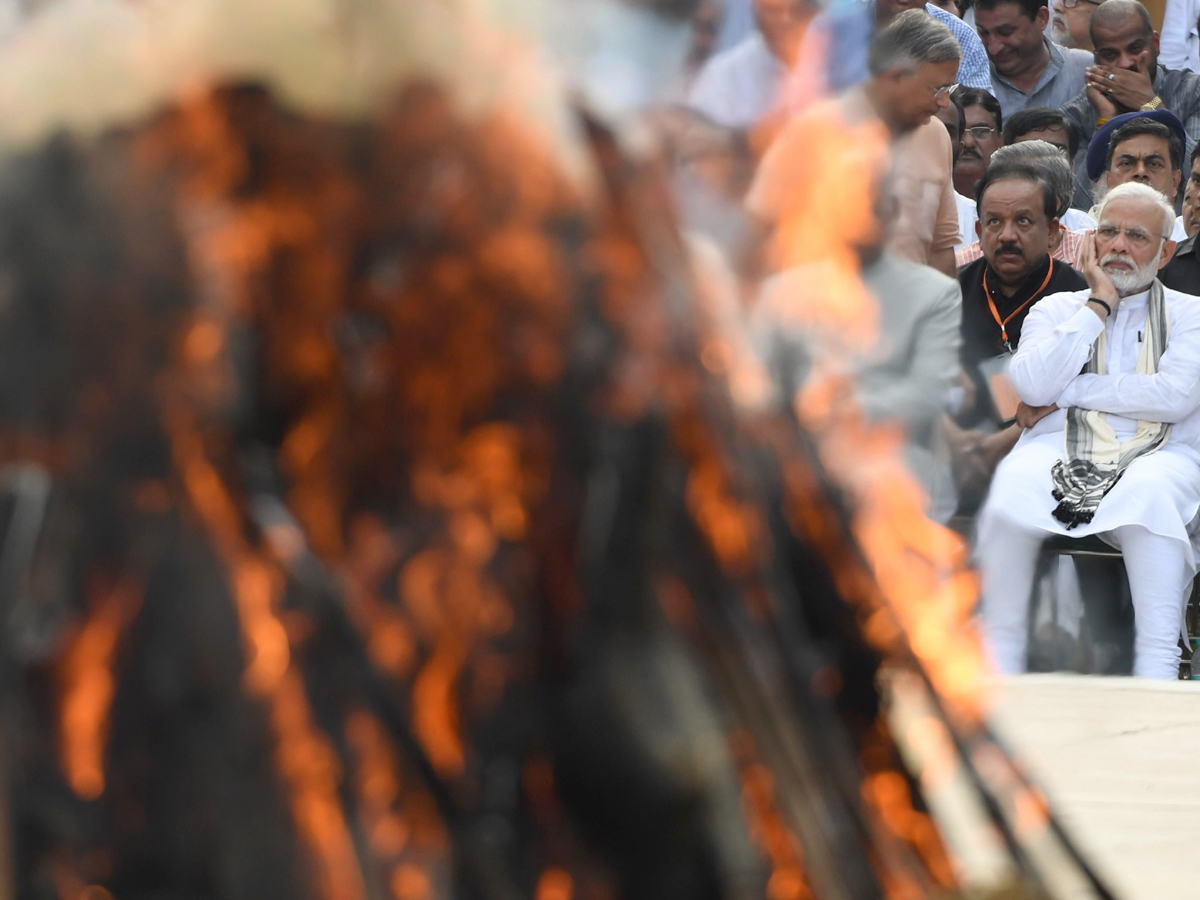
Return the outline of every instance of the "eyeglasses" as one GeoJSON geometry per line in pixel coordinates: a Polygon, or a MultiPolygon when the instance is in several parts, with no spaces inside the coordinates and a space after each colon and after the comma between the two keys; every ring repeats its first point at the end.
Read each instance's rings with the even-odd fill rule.
{"type": "Polygon", "coordinates": [[[1144,249],[1150,246],[1152,241],[1157,240],[1161,241],[1163,236],[1153,234],[1142,228],[1135,226],[1123,228],[1109,224],[1100,224],[1096,230],[1097,237],[1103,239],[1107,242],[1114,242],[1120,234],[1124,233],[1130,246],[1139,249],[1144,249]]]}
{"type": "Polygon", "coordinates": [[[969,134],[977,141],[985,140],[997,132],[996,128],[984,125],[976,125],[965,129],[963,133],[963,137],[969,134]]]}
{"type": "Polygon", "coordinates": [[[949,96],[955,85],[949,85],[941,87],[936,87],[927,83],[926,82],[926,87],[932,94],[934,98],[939,98],[949,96]]]}
{"type": "Polygon", "coordinates": [[[1097,6],[1102,4],[1103,0],[1062,0],[1063,7],[1067,9],[1075,8],[1081,2],[1097,6]]]}

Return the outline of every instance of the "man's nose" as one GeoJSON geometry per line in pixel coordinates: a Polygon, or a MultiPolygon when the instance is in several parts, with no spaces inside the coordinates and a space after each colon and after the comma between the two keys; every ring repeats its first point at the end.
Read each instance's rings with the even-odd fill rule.
{"type": "Polygon", "coordinates": [[[950,104],[950,98],[948,92],[946,93],[941,93],[934,95],[938,110],[944,110],[949,108],[950,104]]]}
{"type": "Polygon", "coordinates": [[[1019,243],[1019,235],[1015,223],[1008,221],[1003,224],[999,237],[1000,243],[1019,243]]]}
{"type": "Polygon", "coordinates": [[[1116,252],[1129,255],[1129,248],[1124,229],[1119,230],[1110,247],[1108,252],[1116,252]]]}
{"type": "Polygon", "coordinates": [[[1137,58],[1131,55],[1122,53],[1116,64],[1118,68],[1130,71],[1136,71],[1138,67],[1138,62],[1137,58]]]}

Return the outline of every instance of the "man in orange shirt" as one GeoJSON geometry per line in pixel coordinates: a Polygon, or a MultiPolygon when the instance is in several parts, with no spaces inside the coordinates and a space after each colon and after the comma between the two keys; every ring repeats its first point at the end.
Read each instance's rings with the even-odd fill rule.
{"type": "Polygon", "coordinates": [[[950,103],[949,91],[956,78],[962,50],[949,29],[920,10],[910,10],[896,17],[873,37],[868,63],[872,75],[867,84],[814,107],[787,124],[766,154],[746,200],[748,211],[774,229],[776,261],[780,266],[801,264],[812,249],[804,243],[820,236],[812,227],[814,218],[833,235],[855,223],[838,219],[846,212],[836,199],[852,187],[830,183],[830,173],[821,160],[858,152],[857,148],[883,140],[891,145],[891,187],[899,208],[887,247],[893,254],[931,266],[952,277],[956,275],[954,249],[960,237],[951,175],[953,151],[945,127],[931,117],[950,103]]]}

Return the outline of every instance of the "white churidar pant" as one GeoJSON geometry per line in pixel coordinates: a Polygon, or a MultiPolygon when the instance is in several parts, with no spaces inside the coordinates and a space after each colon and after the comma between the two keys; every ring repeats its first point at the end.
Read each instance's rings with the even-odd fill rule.
{"type": "Polygon", "coordinates": [[[1038,554],[1043,541],[1053,534],[1077,537],[1095,534],[1121,550],[1129,577],[1136,629],[1134,675],[1152,678],[1177,679],[1180,635],[1185,601],[1198,565],[1189,528],[1200,509],[1200,470],[1191,449],[1167,447],[1134,461],[1100,504],[1093,522],[1069,532],[1052,515],[1050,467],[1062,456],[1062,432],[1027,437],[999,466],[981,517],[976,554],[982,578],[984,637],[996,667],[1005,674],[1025,671],[1028,610],[1038,554]]]}

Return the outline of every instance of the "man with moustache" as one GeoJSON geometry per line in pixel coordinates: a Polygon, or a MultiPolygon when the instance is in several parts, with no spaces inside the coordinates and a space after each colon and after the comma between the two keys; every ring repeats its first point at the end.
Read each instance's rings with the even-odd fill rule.
{"type": "Polygon", "coordinates": [[[983,256],[958,271],[963,298],[961,366],[974,385],[973,402],[959,412],[956,423],[946,421],[946,437],[952,452],[960,495],[960,510],[974,509],[983,495],[999,461],[1013,448],[1021,431],[1012,421],[1016,408],[1005,373],[1008,360],[1020,344],[1023,322],[1036,302],[1051,294],[1082,289],[1087,283],[1074,268],[1049,256],[1049,244],[1060,228],[1058,217],[1060,201],[1041,169],[1027,161],[997,162],[989,168],[977,189],[979,220],[976,227],[983,256]]]}
{"type": "MultiPolygon", "coordinates": [[[[1107,0],[1091,15],[1090,28],[1094,46],[1094,63],[1085,73],[1087,87],[1062,107],[1063,112],[1079,130],[1085,148],[1104,125],[1120,115],[1139,111],[1170,110],[1182,122],[1185,141],[1184,153],[1189,155],[1200,134],[1200,74],[1184,69],[1168,69],[1159,64],[1159,40],[1145,7],[1136,0],[1107,0]]],[[[1076,159],[1076,208],[1087,209],[1091,204],[1091,190],[1095,176],[1088,173],[1085,152],[1076,159]]]]}
{"type": "Polygon", "coordinates": [[[787,123],[764,157],[746,199],[747,210],[773,235],[777,262],[782,266],[796,263],[787,254],[804,249],[811,236],[797,211],[808,209],[811,192],[819,189],[820,171],[814,171],[814,161],[836,141],[859,141],[856,132],[889,142],[891,162],[890,179],[898,213],[886,248],[895,255],[931,266],[950,276],[955,276],[954,248],[960,238],[951,175],[951,144],[944,125],[931,117],[948,105],[962,51],[950,30],[923,11],[914,9],[899,14],[873,37],[869,61],[871,77],[865,84],[827,102],[816,105],[787,123]]]}
{"type": "MultiPolygon", "coordinates": [[[[1167,109],[1120,115],[1102,127],[1093,140],[1086,154],[1088,175],[1097,182],[1096,194],[1100,195],[1113,187],[1130,182],[1146,184],[1159,192],[1169,204],[1174,205],[1182,177],[1184,134],[1182,125],[1177,117],[1167,109]]],[[[1187,236],[1177,221],[1170,235],[1177,243],[1187,236]]]]}
{"type": "Polygon", "coordinates": [[[988,91],[960,87],[955,93],[955,100],[963,107],[964,125],[961,136],[962,145],[954,167],[954,183],[956,192],[968,197],[974,197],[976,187],[993,154],[1003,144],[1002,131],[1003,120],[999,103],[988,91]]]}
{"type": "MultiPolygon", "coordinates": [[[[1058,210],[1056,215],[1062,227],[1050,233],[1050,257],[1078,268],[1082,255],[1084,233],[1095,229],[1095,221],[1085,214],[1070,207],[1073,190],[1073,175],[1071,166],[1065,157],[1055,146],[1039,139],[1008,144],[996,151],[992,158],[992,165],[1014,162],[1023,162],[1035,167],[1057,198],[1058,210]]],[[[977,240],[956,250],[956,259],[960,269],[983,256],[982,244],[977,240]]]]}
{"type": "Polygon", "coordinates": [[[1200,233],[1200,212],[1197,208],[1197,201],[1200,196],[1200,145],[1196,146],[1191,156],[1191,166],[1183,206],[1183,212],[1176,224],[1176,231],[1182,228],[1187,236],[1177,247],[1175,253],[1168,264],[1160,271],[1159,276],[1164,286],[1186,293],[1200,295],[1200,256],[1197,249],[1196,233],[1200,233]]]}
{"type": "Polygon", "coordinates": [[[1098,210],[1098,232],[1089,237],[1084,269],[1088,289],[1046,296],[1028,314],[1008,373],[1023,404],[1017,420],[1026,430],[997,470],[980,519],[976,551],[981,573],[985,643],[998,669],[1009,674],[1025,670],[1028,605],[1041,544],[1048,536],[1097,536],[1121,550],[1127,570],[1135,618],[1134,675],[1152,678],[1177,679],[1182,615],[1197,558],[1189,527],[1200,510],[1200,299],[1165,287],[1155,276],[1175,248],[1169,237],[1175,214],[1160,194],[1148,185],[1128,183],[1110,190],[1098,210]]]}
{"type": "MultiPolygon", "coordinates": [[[[953,93],[948,107],[937,112],[936,116],[945,126],[951,141],[952,153],[952,165],[956,163],[962,148],[962,135],[965,125],[964,111],[953,93]]],[[[976,205],[973,196],[964,196],[956,190],[954,196],[958,217],[960,240],[955,247],[956,254],[965,246],[973,241],[975,236],[975,223],[977,219],[976,205]]]]}

